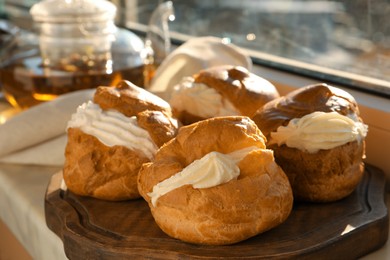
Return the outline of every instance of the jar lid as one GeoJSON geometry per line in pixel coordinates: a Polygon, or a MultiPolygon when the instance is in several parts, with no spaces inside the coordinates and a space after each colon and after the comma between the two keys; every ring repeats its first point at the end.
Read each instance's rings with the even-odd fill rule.
{"type": "Polygon", "coordinates": [[[77,23],[86,21],[91,22],[98,22],[114,20],[116,13],[116,6],[111,2],[104,0],[44,0],[33,5],[30,11],[34,21],[39,22],[66,23],[77,23]]]}

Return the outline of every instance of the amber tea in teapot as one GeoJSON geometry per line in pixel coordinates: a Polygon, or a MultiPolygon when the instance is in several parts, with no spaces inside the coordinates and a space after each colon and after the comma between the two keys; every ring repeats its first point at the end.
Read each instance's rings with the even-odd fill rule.
{"type": "Polygon", "coordinates": [[[141,52],[144,48],[143,41],[129,31],[115,27],[114,21],[116,10],[115,5],[105,0],[45,0],[33,5],[30,11],[35,23],[39,28],[39,35],[22,36],[19,40],[19,49],[11,56],[1,64],[0,77],[4,94],[8,101],[15,107],[28,108],[41,102],[51,100],[62,94],[77,90],[105,86],[115,85],[121,80],[128,80],[139,86],[143,86],[143,61],[141,57],[141,52]]]}

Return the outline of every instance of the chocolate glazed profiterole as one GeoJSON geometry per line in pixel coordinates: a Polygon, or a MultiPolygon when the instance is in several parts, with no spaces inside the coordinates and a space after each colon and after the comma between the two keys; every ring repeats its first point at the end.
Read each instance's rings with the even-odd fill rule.
{"type": "Polygon", "coordinates": [[[266,231],[284,222],[290,214],[293,202],[292,191],[287,178],[282,169],[275,163],[272,150],[265,149],[264,137],[253,121],[246,117],[234,116],[207,119],[181,128],[177,136],[160,148],[152,162],[144,164],[139,172],[138,187],[141,195],[149,204],[153,217],[160,228],[171,237],[195,244],[224,245],[238,242],[266,231]]]}
{"type": "Polygon", "coordinates": [[[224,65],[209,68],[201,71],[191,77],[184,78],[181,83],[174,87],[170,101],[174,114],[181,122],[186,125],[205,119],[213,117],[239,115],[252,117],[257,110],[266,103],[271,100],[279,97],[279,94],[274,86],[268,81],[250,72],[244,68],[239,66],[224,65]]]}
{"type": "Polygon", "coordinates": [[[172,118],[169,104],[156,96],[124,80],[115,87],[98,87],[94,96],[94,100],[81,105],[68,123],[68,141],[65,152],[65,163],[63,171],[64,180],[69,190],[79,195],[114,201],[138,198],[140,197],[137,186],[138,172],[142,164],[153,159],[158,148],[175,136],[178,128],[177,120],[172,118]]]}
{"type": "Polygon", "coordinates": [[[365,137],[367,133],[367,126],[363,124],[356,101],[350,94],[340,89],[324,84],[318,84],[301,88],[275,100],[271,101],[258,110],[253,119],[267,138],[267,148],[274,150],[275,160],[283,169],[289,178],[293,191],[295,200],[322,202],[335,201],[345,197],[352,193],[362,178],[364,167],[363,159],[365,155],[365,137]]]}

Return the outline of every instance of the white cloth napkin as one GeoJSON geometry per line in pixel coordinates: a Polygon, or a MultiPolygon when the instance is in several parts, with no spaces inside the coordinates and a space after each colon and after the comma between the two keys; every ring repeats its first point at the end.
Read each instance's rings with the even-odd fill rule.
{"type": "MultiPolygon", "coordinates": [[[[191,76],[203,69],[219,65],[229,65],[242,66],[250,70],[252,69],[252,62],[249,56],[243,52],[240,48],[232,44],[224,43],[221,38],[213,37],[203,37],[193,38],[189,40],[170,53],[158,68],[153,79],[152,80],[148,90],[157,93],[165,93],[169,98],[169,94],[175,85],[181,81],[183,77],[191,76]]],[[[164,94],[159,95],[164,96],[164,94]]]]}
{"type": "Polygon", "coordinates": [[[64,162],[64,151],[66,143],[66,126],[73,113],[76,112],[77,107],[86,101],[91,100],[95,91],[93,88],[86,90],[82,90],[65,94],[52,101],[40,104],[18,114],[12,117],[3,124],[0,125],[0,162],[5,163],[31,164],[61,166],[64,162]]]}

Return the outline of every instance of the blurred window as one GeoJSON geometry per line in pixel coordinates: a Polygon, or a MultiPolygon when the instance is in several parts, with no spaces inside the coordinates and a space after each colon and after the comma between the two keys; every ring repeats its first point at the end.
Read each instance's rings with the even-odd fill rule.
{"type": "MultiPolygon", "coordinates": [[[[184,40],[188,36],[203,36],[214,35],[247,49],[255,62],[264,65],[301,74],[330,82],[334,82],[387,96],[390,96],[390,2],[386,0],[355,0],[333,1],[298,0],[172,0],[175,11],[175,20],[169,23],[172,37],[177,40],[184,40]]],[[[122,6],[120,15],[122,23],[133,29],[143,29],[142,25],[147,25],[152,12],[161,1],[151,0],[112,0],[117,4],[122,6]]]]}
{"type": "MultiPolygon", "coordinates": [[[[175,19],[169,23],[172,40],[176,43],[181,43],[190,37],[214,35],[247,49],[255,63],[315,78],[324,81],[337,83],[384,96],[390,97],[390,0],[340,0],[328,1],[304,0],[172,0],[175,11],[175,19]]],[[[145,33],[151,14],[162,0],[110,0],[118,6],[117,23],[141,33],[145,33]]],[[[0,14],[3,7],[8,18],[21,26],[32,26],[28,11],[35,0],[5,0],[4,6],[0,6],[0,14]]]]}

